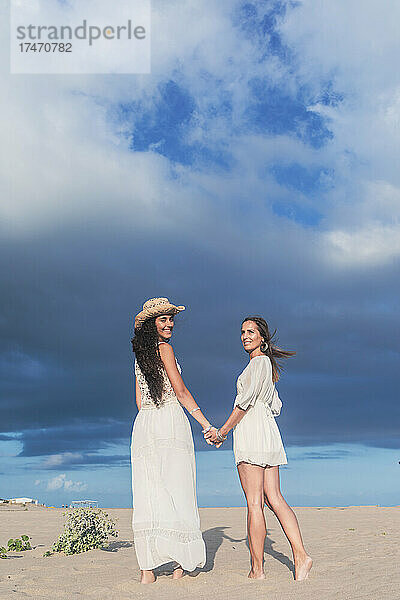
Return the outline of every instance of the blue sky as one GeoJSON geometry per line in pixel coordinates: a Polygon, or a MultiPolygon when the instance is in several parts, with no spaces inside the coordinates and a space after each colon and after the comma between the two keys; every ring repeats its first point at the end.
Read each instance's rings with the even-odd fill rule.
{"type": "MultiPolygon", "coordinates": [[[[375,448],[354,444],[331,444],[318,446],[291,446],[287,448],[288,464],[280,469],[281,484],[287,501],[294,506],[398,505],[400,490],[398,474],[398,450],[390,448],[375,448]],[[375,470],[371,479],[371,468],[375,470]]],[[[46,502],[48,506],[60,506],[82,498],[96,499],[102,507],[129,507],[131,503],[131,477],[129,464],[106,469],[99,467],[90,469],[86,464],[69,472],[58,469],[55,458],[52,472],[30,470],[31,460],[21,458],[18,462],[14,461],[14,472],[4,478],[13,492],[12,497],[23,497],[27,492],[31,492],[30,496],[46,502]]],[[[200,507],[219,506],[245,506],[245,501],[235,466],[232,449],[196,452],[198,502],[200,507]]],[[[125,447],[121,443],[121,453],[125,452],[125,447]]]]}
{"type": "MultiPolygon", "coordinates": [[[[178,317],[173,342],[187,385],[211,419],[220,424],[233,406],[235,379],[247,362],[239,341],[240,320],[249,313],[262,314],[277,331],[281,346],[298,351],[288,364],[278,388],[285,406],[278,422],[291,460],[283,477],[290,501],[299,504],[394,504],[399,483],[399,345],[400,174],[398,169],[400,97],[397,65],[399,5],[392,0],[382,5],[366,0],[362,12],[356,0],[345,3],[272,1],[170,2],[152,1],[152,74],[147,76],[9,76],[6,52],[2,52],[0,113],[1,153],[1,205],[0,420],[1,496],[27,495],[58,504],[83,494],[110,503],[110,490],[120,490],[116,507],[129,503],[129,439],[135,411],[132,394],[132,357],[130,346],[133,318],[146,298],[165,295],[188,310],[178,317]],[[378,489],[367,481],[368,468],[380,471],[378,489]]],[[[193,425],[199,467],[199,499],[210,504],[223,501],[207,491],[221,469],[229,470],[230,453],[210,453],[193,425]]],[[[241,503],[233,463],[226,503],[241,503]]]]}

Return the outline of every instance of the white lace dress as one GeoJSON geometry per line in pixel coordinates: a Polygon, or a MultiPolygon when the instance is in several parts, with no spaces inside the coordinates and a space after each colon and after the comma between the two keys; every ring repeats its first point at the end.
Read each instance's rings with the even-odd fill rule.
{"type": "Polygon", "coordinates": [[[247,411],[244,416],[236,426],[233,433],[233,447],[236,464],[244,462],[261,466],[275,466],[288,463],[286,455],[278,427],[274,417],[279,415],[282,404],[272,379],[272,366],[269,357],[264,355],[253,358],[239,376],[237,382],[237,394],[234,405],[247,411]]]}
{"type": "Polygon", "coordinates": [[[194,448],[190,424],[175,394],[167,374],[164,368],[164,389],[162,397],[163,403],[158,409],[153,402],[144,376],[135,359],[135,373],[141,392],[141,408],[134,421],[131,448],[133,503],[133,517],[132,521],[136,554],[140,569],[150,570],[160,565],[173,561],[179,564],[188,571],[204,566],[206,558],[204,541],[201,535],[196,493],[196,476],[194,448]]]}

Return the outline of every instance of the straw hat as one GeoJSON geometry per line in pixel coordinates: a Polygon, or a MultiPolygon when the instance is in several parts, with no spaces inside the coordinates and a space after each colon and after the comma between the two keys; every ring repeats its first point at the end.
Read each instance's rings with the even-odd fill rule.
{"type": "Polygon", "coordinates": [[[181,311],[185,310],[185,306],[176,306],[171,303],[167,298],[153,298],[146,301],[143,305],[142,311],[137,314],[135,318],[135,329],[139,329],[148,318],[154,317],[166,314],[176,314],[181,311]]]}

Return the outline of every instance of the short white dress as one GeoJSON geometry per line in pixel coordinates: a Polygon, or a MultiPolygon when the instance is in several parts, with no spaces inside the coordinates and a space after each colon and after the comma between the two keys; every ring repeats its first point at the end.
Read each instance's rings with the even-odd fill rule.
{"type": "Polygon", "coordinates": [[[201,532],[196,493],[196,475],[194,450],[192,434],[189,422],[177,398],[165,369],[163,370],[164,384],[161,407],[157,408],[152,400],[144,375],[135,359],[135,373],[141,393],[141,408],[135,419],[132,432],[131,455],[133,502],[133,515],[132,522],[136,554],[140,569],[149,570],[169,562],[176,562],[188,571],[204,566],[206,558],[205,547],[201,532]]]}
{"type": "Polygon", "coordinates": [[[233,406],[247,411],[240,422],[235,426],[233,434],[233,447],[236,465],[243,462],[265,467],[287,464],[287,459],[279,430],[274,418],[279,415],[282,404],[272,378],[272,365],[268,356],[264,355],[252,358],[237,380],[237,395],[233,406]]]}

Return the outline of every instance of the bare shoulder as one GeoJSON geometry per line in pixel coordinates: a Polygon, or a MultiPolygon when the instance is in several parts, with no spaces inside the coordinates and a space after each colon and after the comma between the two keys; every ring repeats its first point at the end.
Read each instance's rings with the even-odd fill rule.
{"type": "Polygon", "coordinates": [[[174,358],[175,357],[173,347],[168,343],[160,343],[159,347],[160,355],[163,361],[174,358]]]}

